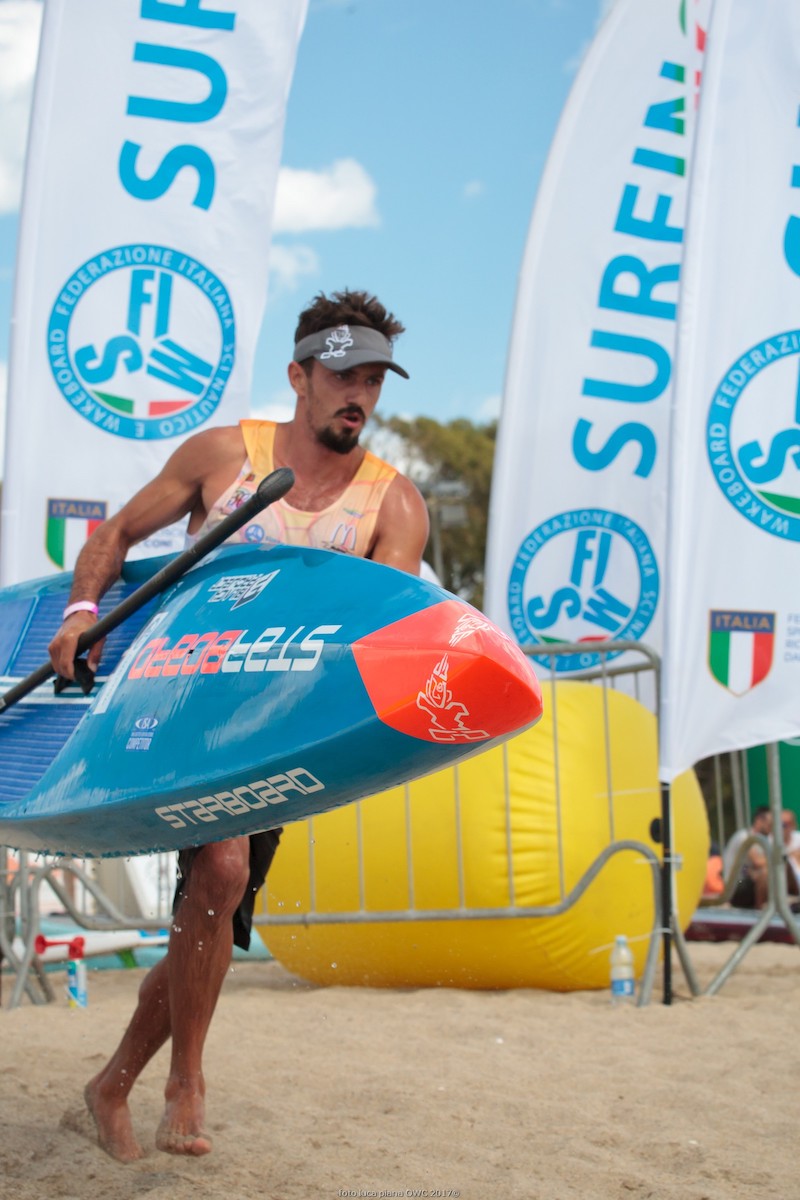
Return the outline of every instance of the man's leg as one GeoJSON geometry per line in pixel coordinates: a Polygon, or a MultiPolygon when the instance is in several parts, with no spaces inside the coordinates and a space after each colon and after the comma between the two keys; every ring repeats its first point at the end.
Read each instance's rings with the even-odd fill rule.
{"type": "Polygon", "coordinates": [[[232,918],[246,890],[249,877],[249,838],[242,837],[202,847],[193,860],[191,872],[173,922],[168,959],[169,972],[169,1005],[172,1040],[171,1066],[165,1091],[166,1107],[156,1138],[158,1148],[171,1153],[199,1155],[210,1152],[211,1143],[204,1131],[204,1105],[205,1087],[202,1070],[202,1054],[208,1029],[232,956],[233,939],[232,918]]]}
{"type": "Polygon", "coordinates": [[[105,1067],[90,1081],[85,1090],[85,1100],[97,1126],[99,1145],[113,1157],[123,1162],[141,1158],[144,1152],[133,1131],[128,1102],[130,1090],[144,1067],[166,1041],[170,1032],[168,967],[169,954],[150,971],[141,985],[137,1007],[117,1049],[105,1067]]]}
{"type": "Polygon", "coordinates": [[[136,1078],[174,1030],[172,1063],[166,1091],[167,1107],[157,1135],[158,1148],[177,1153],[206,1154],[211,1142],[196,1135],[202,1133],[204,1088],[201,1065],[202,1051],[210,1020],[230,961],[232,944],[232,915],[240,903],[248,878],[248,841],[246,837],[202,847],[194,856],[191,873],[174,918],[167,956],[150,971],[140,988],[138,1005],[118,1047],[108,1064],[87,1086],[84,1096],[96,1122],[100,1145],[115,1158],[128,1162],[144,1154],[133,1132],[127,1100],[136,1078]]]}

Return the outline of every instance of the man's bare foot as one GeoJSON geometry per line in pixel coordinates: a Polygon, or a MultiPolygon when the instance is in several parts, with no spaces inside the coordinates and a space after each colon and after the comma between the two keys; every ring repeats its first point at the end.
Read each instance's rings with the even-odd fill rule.
{"type": "Polygon", "coordinates": [[[144,1151],[134,1133],[129,1109],[126,1098],[110,1100],[103,1096],[98,1076],[86,1086],[84,1093],[85,1102],[96,1124],[99,1145],[112,1157],[121,1162],[134,1161],[144,1156],[144,1151]]]}
{"type": "Polygon", "coordinates": [[[203,1131],[204,1117],[204,1104],[202,1096],[188,1092],[180,1092],[173,1098],[167,1100],[165,1111],[156,1134],[156,1145],[159,1150],[176,1155],[200,1156],[210,1153],[212,1149],[211,1138],[203,1131]]]}

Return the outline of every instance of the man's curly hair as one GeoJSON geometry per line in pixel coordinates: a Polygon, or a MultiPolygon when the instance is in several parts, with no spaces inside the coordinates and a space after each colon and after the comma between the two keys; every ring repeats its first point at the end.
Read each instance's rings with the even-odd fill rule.
{"type": "Polygon", "coordinates": [[[391,341],[404,332],[404,326],[372,295],[364,291],[345,290],[332,293],[329,297],[320,292],[300,314],[295,334],[295,344],[307,335],[344,324],[369,327],[378,331],[391,341]]]}

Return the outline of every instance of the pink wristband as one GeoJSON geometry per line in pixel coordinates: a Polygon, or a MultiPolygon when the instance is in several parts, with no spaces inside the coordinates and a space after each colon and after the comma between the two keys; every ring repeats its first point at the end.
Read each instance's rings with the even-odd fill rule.
{"type": "Polygon", "coordinates": [[[64,621],[70,616],[78,612],[85,611],[89,612],[97,616],[99,609],[96,603],[88,601],[78,601],[67,606],[64,610],[62,618],[64,621]]]}

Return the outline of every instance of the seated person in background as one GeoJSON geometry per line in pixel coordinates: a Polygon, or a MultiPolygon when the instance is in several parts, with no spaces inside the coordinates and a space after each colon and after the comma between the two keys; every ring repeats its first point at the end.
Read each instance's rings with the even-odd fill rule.
{"type": "MultiPolygon", "coordinates": [[[[769,876],[767,855],[761,845],[755,843],[749,849],[740,869],[740,875],[731,899],[732,906],[743,908],[762,908],[766,904],[769,893],[769,876]]],[[[797,899],[800,895],[800,851],[791,852],[791,846],[797,844],[793,836],[797,831],[797,820],[792,810],[782,810],[781,826],[783,854],[786,865],[786,886],[788,897],[797,899]]],[[[748,835],[758,833],[771,838],[772,815],[762,807],[756,810],[750,831],[744,831],[744,837],[734,836],[726,848],[726,860],[732,868],[738,849],[748,835]],[[733,839],[737,839],[732,857],[727,858],[733,839]]]]}
{"type": "MultiPolygon", "coordinates": [[[[791,897],[800,897],[800,838],[797,827],[797,818],[792,810],[783,809],[781,822],[786,866],[787,894],[791,897]]],[[[797,907],[794,903],[791,908],[796,911],[797,907]]]]}
{"type": "Polygon", "coordinates": [[[796,814],[790,809],[784,809],[782,813],[782,824],[785,848],[788,855],[800,854],[800,833],[796,814]]]}
{"type": "MultiPolygon", "coordinates": [[[[739,869],[739,878],[730,901],[733,906],[743,908],[762,908],[766,902],[768,891],[768,869],[767,858],[762,846],[756,843],[750,847],[739,869]]],[[[769,806],[763,804],[754,811],[750,828],[737,831],[728,842],[723,853],[724,876],[726,880],[731,876],[739,850],[746,839],[756,833],[768,838],[772,831],[772,818],[769,806]]]]}
{"type": "Polygon", "coordinates": [[[724,892],[723,861],[719,846],[713,841],[710,846],[707,862],[705,880],[702,894],[703,898],[713,898],[724,892]]]}

